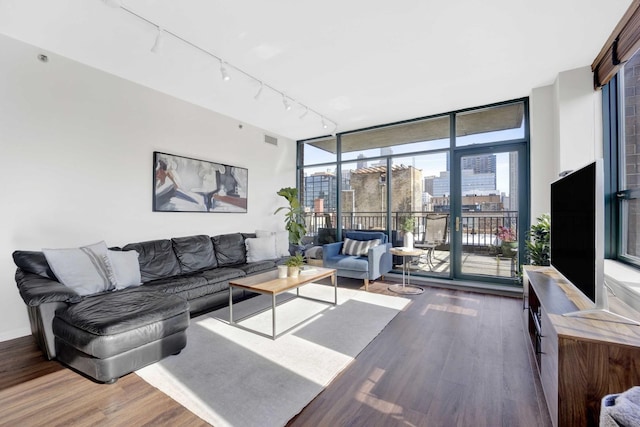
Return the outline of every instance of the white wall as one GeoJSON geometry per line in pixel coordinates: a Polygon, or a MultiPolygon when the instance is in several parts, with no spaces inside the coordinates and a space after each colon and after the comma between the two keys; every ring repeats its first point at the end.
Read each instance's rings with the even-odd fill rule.
{"type": "Polygon", "coordinates": [[[541,214],[550,212],[550,183],[557,179],[560,172],[579,168],[596,159],[602,157],[602,124],[601,91],[594,91],[592,70],[588,66],[572,70],[560,72],[552,85],[533,89],[530,96],[531,118],[531,217],[533,222],[541,214]]]}
{"type": "Polygon", "coordinates": [[[531,199],[531,221],[534,222],[541,214],[550,212],[549,183],[553,181],[556,174],[556,164],[557,148],[555,143],[557,130],[554,108],[554,91],[552,85],[533,89],[530,98],[530,111],[531,141],[530,145],[531,179],[530,183],[531,199]]]}
{"type": "Polygon", "coordinates": [[[602,122],[601,117],[598,113],[601,109],[601,92],[593,89],[593,75],[589,66],[559,73],[555,83],[557,99],[557,119],[559,138],[558,142],[559,152],[559,172],[566,170],[573,170],[585,165],[602,156],[602,132],[596,133],[601,126],[596,124],[602,122]]]}
{"type": "Polygon", "coordinates": [[[240,129],[237,121],[50,53],[48,64],[37,61],[39,49],[0,35],[0,142],[2,165],[0,169],[2,230],[0,242],[0,341],[30,334],[24,303],[17,292],[11,255],[15,249],[39,250],[43,247],[69,247],[105,240],[108,245],[123,245],[129,242],[196,234],[212,235],[238,231],[251,232],[258,228],[283,229],[282,217],[273,215],[275,208],[284,205],[284,200],[275,194],[280,187],[295,185],[295,142],[281,138],[277,147],[263,142],[263,130],[247,125],[240,129]],[[160,151],[249,168],[248,213],[155,213],[151,211],[152,201],[153,151],[160,151]]]}

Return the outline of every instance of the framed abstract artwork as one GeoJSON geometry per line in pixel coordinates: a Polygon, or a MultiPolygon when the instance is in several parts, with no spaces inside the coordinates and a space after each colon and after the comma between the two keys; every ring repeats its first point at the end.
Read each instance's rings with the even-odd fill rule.
{"type": "Polygon", "coordinates": [[[153,211],[162,212],[224,212],[247,213],[247,196],[248,170],[244,168],[154,151],[153,156],[154,172],[153,211]]]}

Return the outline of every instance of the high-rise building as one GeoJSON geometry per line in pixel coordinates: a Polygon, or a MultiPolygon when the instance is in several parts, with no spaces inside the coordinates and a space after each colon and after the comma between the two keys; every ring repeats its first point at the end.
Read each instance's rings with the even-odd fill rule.
{"type": "Polygon", "coordinates": [[[435,176],[429,176],[424,178],[424,192],[427,193],[432,196],[434,195],[434,182],[435,176]]]}
{"type": "MultiPolygon", "coordinates": [[[[461,182],[462,191],[463,195],[470,194],[485,194],[496,190],[496,173],[475,173],[470,169],[465,169],[462,171],[461,182]]],[[[440,172],[440,177],[434,177],[432,180],[433,191],[432,196],[440,197],[450,194],[450,172],[446,171],[440,172]]]]}
{"type": "Polygon", "coordinates": [[[336,203],[337,197],[336,193],[337,189],[337,183],[335,175],[328,172],[319,172],[312,175],[304,177],[303,200],[303,206],[307,208],[312,208],[317,205],[313,202],[317,199],[324,199],[323,206],[324,212],[332,212],[336,210],[336,203]]]}
{"type": "Polygon", "coordinates": [[[468,169],[473,170],[475,174],[486,173],[496,173],[496,154],[485,154],[487,155],[471,156],[467,156],[463,157],[461,163],[462,169],[468,169]]]}

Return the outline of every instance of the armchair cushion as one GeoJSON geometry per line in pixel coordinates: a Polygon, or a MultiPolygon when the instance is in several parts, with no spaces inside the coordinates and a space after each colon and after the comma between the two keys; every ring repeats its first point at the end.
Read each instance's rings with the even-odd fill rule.
{"type": "Polygon", "coordinates": [[[339,256],[332,259],[331,268],[356,271],[363,272],[368,272],[369,268],[369,263],[368,258],[364,257],[352,256],[339,256]]]}

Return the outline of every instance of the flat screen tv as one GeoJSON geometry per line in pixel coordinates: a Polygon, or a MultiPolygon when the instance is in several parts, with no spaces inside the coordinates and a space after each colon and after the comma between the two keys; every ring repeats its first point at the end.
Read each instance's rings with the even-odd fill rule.
{"type": "MultiPolygon", "coordinates": [[[[607,291],[605,287],[604,264],[604,176],[603,161],[599,159],[567,174],[551,184],[551,204],[550,257],[551,265],[593,303],[593,308],[566,314],[564,316],[580,316],[590,313],[608,311],[607,291]]],[[[636,324],[636,322],[608,312],[615,320],[636,324]]]]}

